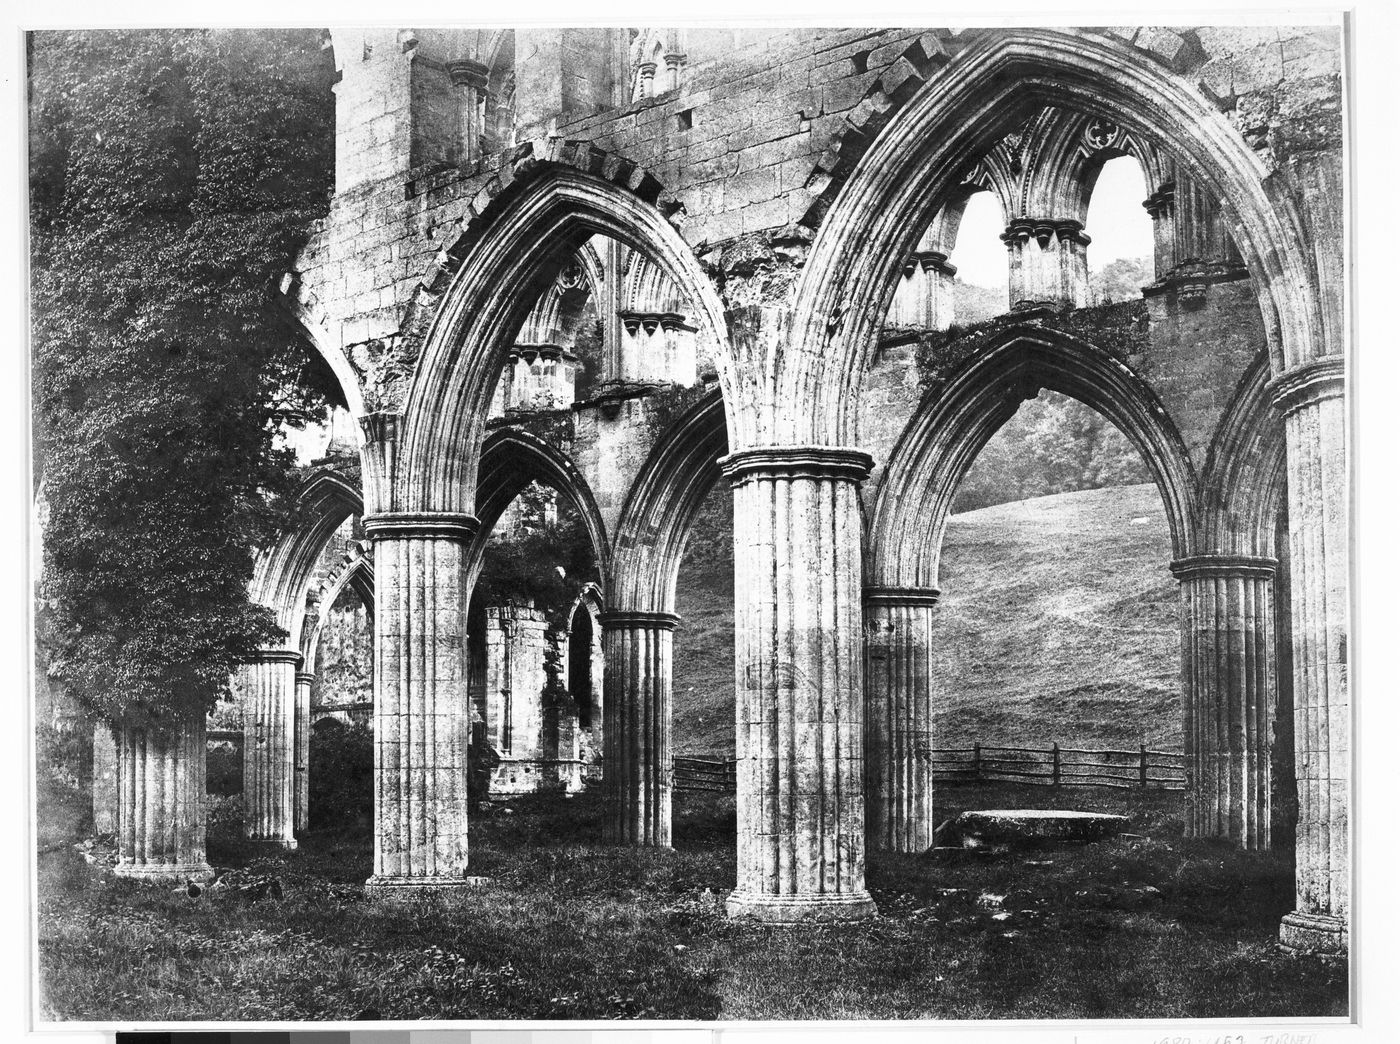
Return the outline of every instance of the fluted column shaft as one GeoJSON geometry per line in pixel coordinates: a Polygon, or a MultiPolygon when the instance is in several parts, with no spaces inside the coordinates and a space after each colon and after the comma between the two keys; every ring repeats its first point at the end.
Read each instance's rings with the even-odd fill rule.
{"type": "Polygon", "coordinates": [[[671,758],[672,686],[672,640],[678,618],[672,613],[612,611],[602,615],[604,660],[604,778],[609,810],[607,823],[609,838],[619,843],[661,847],[671,846],[672,771],[671,758]]]}
{"type": "Polygon", "coordinates": [[[158,883],[207,880],[213,876],[205,853],[206,724],[204,711],[200,710],[168,722],[161,728],[123,725],[117,731],[118,788],[118,862],[113,872],[120,876],[158,883]]]}
{"type": "Polygon", "coordinates": [[[472,884],[467,875],[467,757],[470,722],[466,664],[466,593],[463,583],[467,547],[478,525],[470,515],[396,513],[365,516],[364,529],[374,543],[375,567],[375,839],[374,872],[366,887],[381,894],[425,887],[450,887],[472,884]]]}
{"type": "Polygon", "coordinates": [[[932,640],[933,618],[939,592],[935,589],[866,587],[864,597],[865,639],[865,715],[866,823],[867,844],[873,849],[923,853],[933,842],[932,776],[924,752],[929,747],[932,713],[932,640]]]}
{"type": "Polygon", "coordinates": [[[1199,555],[1172,563],[1172,570],[1181,582],[1182,648],[1186,696],[1185,740],[1188,771],[1186,826],[1188,836],[1225,838],[1248,850],[1269,848],[1272,788],[1270,751],[1276,700],[1274,586],[1277,564],[1275,559],[1221,555],[1199,555]]]}
{"type": "Polygon", "coordinates": [[[778,921],[845,919],[872,915],[876,909],[865,887],[861,568],[858,486],[872,464],[861,451],[821,447],[773,447],[738,451],[720,461],[735,495],[736,665],[738,883],[728,902],[729,914],[778,921]]]}
{"type": "Polygon", "coordinates": [[[301,662],[300,653],[285,649],[266,649],[260,651],[258,660],[245,668],[248,687],[244,721],[244,834],[248,840],[290,849],[297,847],[294,832],[296,808],[296,674],[301,662]]]}
{"type": "Polygon", "coordinates": [[[298,832],[305,830],[309,822],[309,743],[310,739],[312,686],[316,675],[306,672],[298,672],[295,676],[295,716],[294,723],[295,745],[294,782],[294,829],[298,832]]]}
{"type": "Polygon", "coordinates": [[[1271,385],[1275,406],[1284,419],[1287,454],[1293,656],[1295,762],[1299,804],[1296,844],[1296,909],[1282,920],[1281,941],[1292,948],[1316,950],[1346,950],[1348,942],[1350,856],[1348,818],[1350,778],[1350,717],[1347,666],[1348,543],[1347,502],[1348,489],[1342,359],[1335,355],[1314,360],[1276,378],[1271,385]]]}

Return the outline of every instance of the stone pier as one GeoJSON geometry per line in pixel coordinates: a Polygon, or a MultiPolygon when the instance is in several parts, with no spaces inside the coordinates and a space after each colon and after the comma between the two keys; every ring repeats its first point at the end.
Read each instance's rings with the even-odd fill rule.
{"type": "Polygon", "coordinates": [[[303,658],[298,652],[286,649],[265,649],[260,651],[258,660],[245,668],[247,705],[244,714],[244,835],[248,840],[289,849],[295,848],[296,674],[303,658]]]}
{"type": "Polygon", "coordinates": [[[364,516],[364,530],[374,544],[375,570],[374,726],[375,834],[374,873],[365,886],[371,894],[392,895],[418,889],[462,887],[477,883],[467,876],[467,758],[470,714],[466,678],[466,602],[461,580],[468,546],[479,525],[473,515],[440,513],[387,513],[364,516]]]}
{"type": "Polygon", "coordinates": [[[736,451],[720,461],[735,495],[736,669],[738,867],[736,888],[727,902],[728,914],[779,922],[849,919],[873,915],[876,908],[865,886],[861,570],[861,525],[857,489],[871,468],[871,457],[858,450],[824,447],[771,447],[736,451]]]}
{"type": "Polygon", "coordinates": [[[903,852],[924,852],[933,843],[932,774],[921,750],[929,746],[932,711],[932,628],[939,592],[936,588],[867,587],[864,593],[865,639],[866,834],[870,848],[903,852]]]}
{"type": "Polygon", "coordinates": [[[118,788],[117,863],[114,874],[157,884],[208,880],[214,876],[205,853],[205,756],[206,730],[205,713],[201,710],[174,721],[163,722],[161,727],[122,725],[117,733],[118,788]]]}
{"type": "Polygon", "coordinates": [[[1275,407],[1283,417],[1286,438],[1294,679],[1295,764],[1299,806],[1296,842],[1296,909],[1282,919],[1279,939],[1288,948],[1318,951],[1344,951],[1348,948],[1349,880],[1350,719],[1347,658],[1348,488],[1343,366],[1340,356],[1316,359],[1276,378],[1270,385],[1275,407]]]}
{"type": "Polygon", "coordinates": [[[608,825],[609,839],[628,844],[670,848],[672,795],[671,764],[672,641],[678,617],[671,613],[613,611],[602,614],[604,661],[604,779],[609,806],[608,825]]]}
{"type": "Polygon", "coordinates": [[[1271,807],[1271,743],[1276,702],[1274,586],[1277,562],[1270,558],[1210,554],[1178,560],[1171,567],[1181,584],[1182,648],[1186,711],[1185,745],[1189,777],[1185,826],[1189,836],[1225,838],[1248,850],[1270,847],[1271,807]]]}

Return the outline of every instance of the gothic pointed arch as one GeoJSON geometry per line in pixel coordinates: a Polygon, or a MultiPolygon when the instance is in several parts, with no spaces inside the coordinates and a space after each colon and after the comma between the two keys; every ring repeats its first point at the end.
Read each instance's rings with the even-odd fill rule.
{"type": "Polygon", "coordinates": [[[701,338],[716,356],[722,386],[729,381],[724,317],[718,296],[690,250],[658,205],[660,183],[636,166],[582,143],[553,140],[522,145],[491,191],[483,190],[458,241],[439,258],[445,284],[427,326],[399,428],[401,440],[389,478],[388,503],[375,503],[375,510],[469,512],[476,495],[478,459],[489,401],[514,334],[545,287],[589,236],[605,234],[648,256],[668,272],[694,304],[701,338]]]}
{"type": "Polygon", "coordinates": [[[353,480],[330,468],[320,468],[306,477],[296,495],[296,503],[302,524],[284,534],[278,542],[259,559],[251,589],[253,600],[274,610],[279,624],[288,631],[287,648],[299,649],[302,643],[305,601],[318,561],[331,537],[347,518],[362,512],[361,492],[353,480]]]}
{"type": "Polygon", "coordinates": [[[609,609],[648,613],[671,613],[674,609],[676,580],[689,530],[709,490],[722,476],[718,461],[728,448],[723,401],[716,391],[684,413],[653,448],[632,487],[619,520],[607,593],[609,609]]]}
{"type": "Polygon", "coordinates": [[[1016,326],[999,331],[994,340],[932,390],[901,436],[875,493],[867,525],[866,586],[901,588],[937,588],[943,530],[958,485],[985,444],[1024,402],[1044,389],[1069,395],[1096,409],[1121,429],[1143,456],[1163,497],[1176,558],[1189,553],[1193,545],[1196,481],[1184,443],[1153,392],[1121,362],[1075,337],[1038,327],[1016,326]]]}
{"type": "Polygon", "coordinates": [[[801,403],[798,425],[775,425],[775,437],[818,444],[853,444],[863,367],[898,280],[900,266],[949,193],[957,188],[966,156],[983,152],[1036,109],[1050,103],[1101,117],[1173,150],[1173,158],[1218,198],[1235,223],[1238,244],[1255,281],[1275,370],[1337,350],[1336,318],[1323,309],[1316,268],[1297,201],[1230,122],[1191,83],[1121,41],[1091,32],[1035,28],[977,34],[957,56],[924,79],[912,67],[881,104],[857,111],[874,136],[839,189],[832,178],[825,191],[836,193],[817,233],[797,290],[792,324],[782,338],[783,352],[773,358],[771,403],[801,403]]]}
{"type": "Polygon", "coordinates": [[[1277,519],[1283,503],[1286,447],[1284,425],[1273,408],[1268,389],[1269,371],[1267,359],[1261,355],[1243,376],[1212,440],[1202,478],[1200,547],[1227,554],[1277,558],[1277,519]]]}
{"type": "Polygon", "coordinates": [[[479,569],[493,526],[515,497],[533,481],[552,487],[569,500],[584,525],[593,547],[600,575],[607,577],[610,551],[607,528],[589,484],[577,467],[566,455],[539,437],[520,429],[500,428],[488,435],[483,446],[475,510],[480,525],[473,543],[475,568],[479,569]]]}
{"type": "Polygon", "coordinates": [[[317,613],[312,626],[304,629],[300,650],[302,654],[304,668],[309,671],[315,663],[321,635],[330,612],[341,595],[347,588],[354,591],[364,607],[372,626],[374,611],[374,574],[371,560],[363,556],[357,556],[346,562],[340,570],[329,579],[320,593],[317,608],[317,613]]]}

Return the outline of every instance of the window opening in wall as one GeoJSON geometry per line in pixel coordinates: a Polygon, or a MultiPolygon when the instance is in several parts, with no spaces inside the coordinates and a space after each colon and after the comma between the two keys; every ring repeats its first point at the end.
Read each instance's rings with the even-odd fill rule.
{"type": "Polygon", "coordinates": [[[977,191],[969,197],[958,225],[956,237],[949,259],[958,268],[953,284],[954,302],[952,311],[957,323],[963,325],[984,321],[1006,312],[1010,305],[1007,249],[1000,237],[1005,228],[1005,218],[995,194],[989,191],[977,191]]]}
{"type": "Polygon", "coordinates": [[[677,129],[683,131],[691,129],[693,125],[693,110],[688,109],[682,111],[677,114],[677,129]]]}
{"type": "Polygon", "coordinates": [[[1087,213],[1085,230],[1091,241],[1087,248],[1089,265],[1089,304],[1096,305],[1138,299],[1142,286],[1154,281],[1152,220],[1141,205],[1148,194],[1138,160],[1130,156],[1117,156],[1104,164],[1095,182],[1087,213]]]}

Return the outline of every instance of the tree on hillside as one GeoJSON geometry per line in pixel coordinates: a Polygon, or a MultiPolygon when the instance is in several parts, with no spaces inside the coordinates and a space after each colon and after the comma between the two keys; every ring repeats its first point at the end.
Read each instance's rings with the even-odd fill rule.
{"type": "Polygon", "coordinates": [[[1089,285],[1089,304],[1100,305],[1140,299],[1142,287],[1152,282],[1153,264],[1151,258],[1118,258],[1090,274],[1089,285]]]}
{"type": "Polygon", "coordinates": [[[967,283],[955,276],[953,284],[953,315],[955,323],[965,326],[992,319],[1009,311],[1008,293],[1006,287],[992,288],[967,283]]]}
{"type": "Polygon", "coordinates": [[[105,718],[139,724],[212,706],[235,667],[281,634],[270,612],[248,601],[255,551],[287,517],[292,453],[275,445],[277,428],[324,416],[326,391],[269,306],[269,286],[288,266],[313,219],[324,212],[333,170],[332,70],[313,31],[135,31],[39,32],[29,35],[30,143],[35,461],[49,509],[41,602],[52,623],[52,672],[87,706],[105,718]]]}

